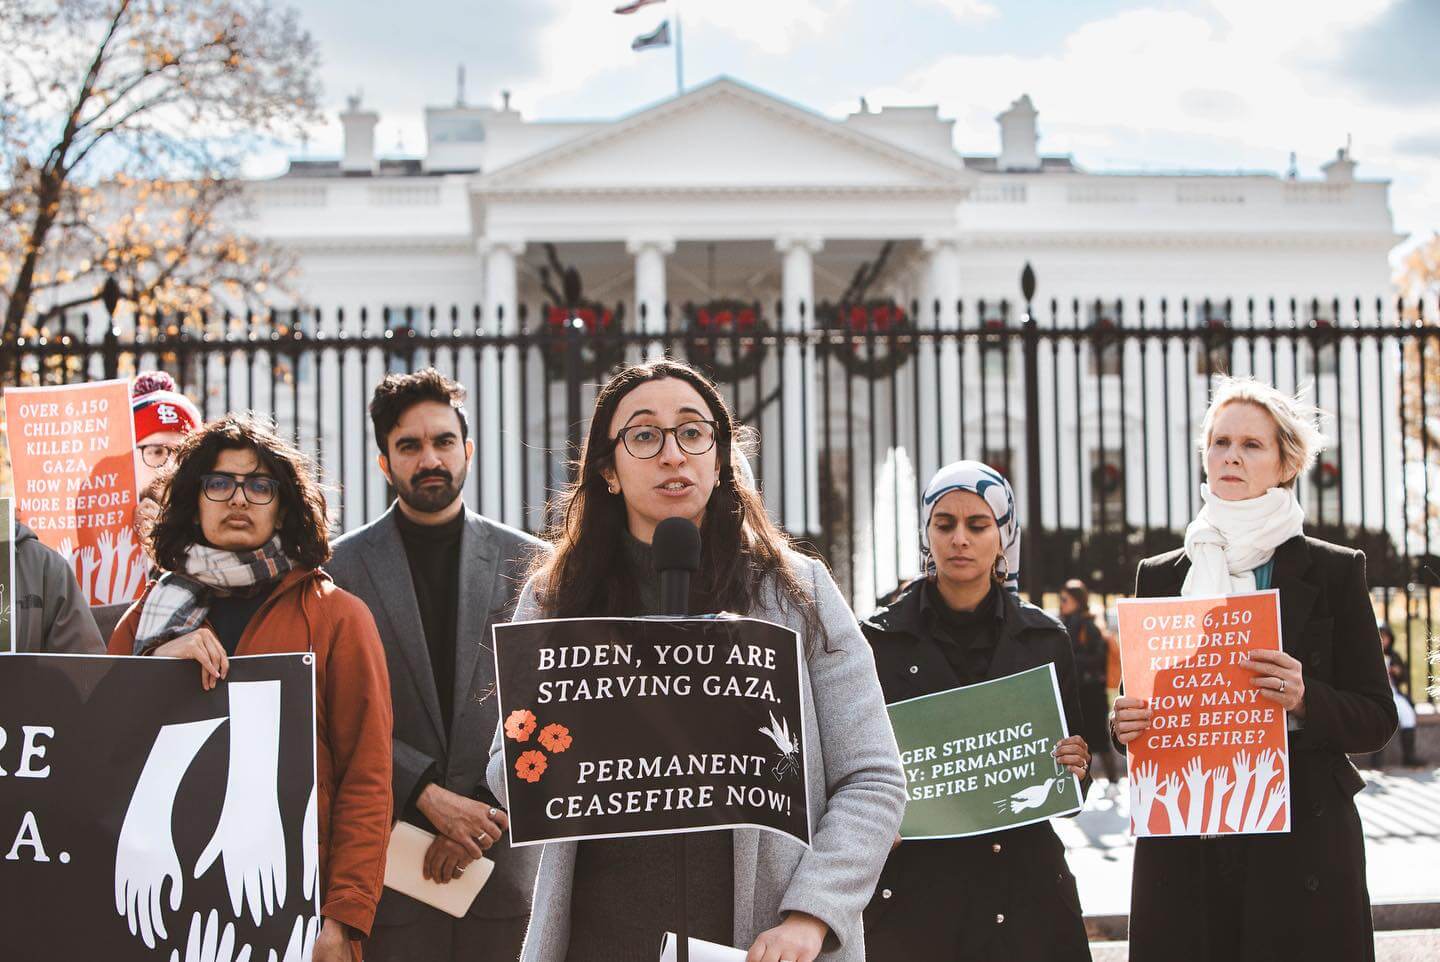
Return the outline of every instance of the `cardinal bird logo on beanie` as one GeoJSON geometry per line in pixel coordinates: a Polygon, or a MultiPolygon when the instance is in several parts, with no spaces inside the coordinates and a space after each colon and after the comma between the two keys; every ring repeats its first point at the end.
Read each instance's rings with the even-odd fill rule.
{"type": "Polygon", "coordinates": [[[188,433],[201,425],[203,418],[196,405],[176,389],[176,384],[170,375],[161,371],[150,371],[137,376],[132,385],[132,411],[134,422],[136,444],[142,444],[148,435],[161,431],[176,431],[188,433]]]}

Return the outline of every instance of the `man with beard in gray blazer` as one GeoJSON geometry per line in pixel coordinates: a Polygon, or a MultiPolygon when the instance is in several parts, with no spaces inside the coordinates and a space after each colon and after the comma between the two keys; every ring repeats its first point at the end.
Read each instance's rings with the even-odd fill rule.
{"type": "Polygon", "coordinates": [[[366,962],[511,962],[521,951],[539,854],[538,848],[510,849],[506,832],[508,817],[484,783],[489,744],[498,722],[490,626],[510,619],[529,561],[544,543],[522,532],[489,520],[465,507],[461,494],[474,451],[463,406],[465,389],[431,368],[411,374],[387,376],[375,389],[370,406],[380,469],[399,497],[380,519],[337,540],[327,570],[341,587],[364,600],[374,615],[386,651],[394,710],[394,807],[397,818],[436,833],[425,859],[425,876],[449,884],[483,853],[495,862],[494,874],[461,920],[387,888],[365,951],[366,962]]]}

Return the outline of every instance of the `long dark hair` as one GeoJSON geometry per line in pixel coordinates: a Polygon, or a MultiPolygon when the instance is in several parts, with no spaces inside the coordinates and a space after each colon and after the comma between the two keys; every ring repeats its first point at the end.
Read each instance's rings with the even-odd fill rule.
{"type": "Polygon", "coordinates": [[[705,402],[715,420],[719,484],[708,500],[701,531],[702,551],[700,570],[692,581],[692,610],[727,611],[746,615],[757,606],[767,585],[774,591],[776,603],[794,603],[803,613],[808,645],[822,632],[810,593],[800,581],[786,553],[794,547],[786,534],[771,520],[757,491],[737,478],[734,465],[737,425],[713,382],[686,364],[665,360],[625,368],[606,382],[597,397],[576,480],[560,495],[560,510],[548,536],[555,546],[554,554],[537,558],[533,567],[539,603],[549,617],[628,617],[640,613],[639,588],[630,565],[623,560],[621,544],[628,527],[623,496],[610,494],[602,471],[613,466],[616,446],[609,432],[619,401],[642,384],[665,379],[678,379],[693,387],[705,402]]]}
{"type": "Polygon", "coordinates": [[[297,449],[280,438],[269,423],[253,413],[230,413],[190,433],[176,451],[161,502],[161,510],[149,537],[156,562],[166,571],[182,570],[187,550],[201,539],[198,510],[203,474],[212,471],[223,450],[251,450],[278,482],[281,517],[277,530],[285,554],[300,567],[315,568],[331,558],[325,499],[309,460],[297,449]]]}

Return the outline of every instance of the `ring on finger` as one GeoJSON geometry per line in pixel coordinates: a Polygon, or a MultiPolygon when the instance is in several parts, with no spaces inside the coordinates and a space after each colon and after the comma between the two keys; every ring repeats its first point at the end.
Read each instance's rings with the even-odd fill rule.
{"type": "Polygon", "coordinates": [[[1278,691],[1282,694],[1285,692],[1285,679],[1280,679],[1278,691]]]}

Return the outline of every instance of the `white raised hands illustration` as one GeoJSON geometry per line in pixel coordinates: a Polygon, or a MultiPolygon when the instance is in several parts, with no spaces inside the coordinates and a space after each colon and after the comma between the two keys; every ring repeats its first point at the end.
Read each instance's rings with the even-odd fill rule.
{"type": "Polygon", "coordinates": [[[1224,817],[1224,825],[1233,831],[1239,831],[1242,825],[1242,816],[1245,800],[1253,777],[1252,756],[1248,751],[1241,751],[1232,759],[1231,766],[1235,776],[1234,790],[1226,807],[1224,817]]]}
{"type": "Polygon", "coordinates": [[[171,829],[174,803],[180,783],[203,744],[225,718],[163,726],[158,735],[131,798],[118,838],[114,882],[116,912],[125,916],[132,935],[139,935],[149,949],[156,946],[156,933],[161,940],[168,938],[162,911],[162,886],[167,878],[170,882],[170,910],[179,911],[183,888],[183,877],[171,829]]]}
{"type": "Polygon", "coordinates": [[[1182,786],[1182,781],[1178,774],[1172,773],[1167,775],[1162,784],[1162,790],[1157,792],[1156,798],[1162,803],[1169,819],[1171,833],[1177,833],[1185,831],[1186,827],[1179,803],[1179,796],[1182,786]]]}
{"type": "MultiPolygon", "coordinates": [[[[1265,800],[1264,807],[1255,823],[1255,828],[1264,831],[1272,824],[1288,796],[1287,787],[1283,779],[1270,788],[1265,800]]],[[[1253,808],[1259,809],[1260,805],[1257,797],[1253,808]]]]}
{"type": "Polygon", "coordinates": [[[1141,763],[1135,766],[1130,783],[1132,831],[1137,835],[1150,834],[1150,817],[1157,790],[1158,764],[1153,761],[1146,763],[1141,763]]]}
{"type": "Polygon", "coordinates": [[[147,565],[144,555],[130,528],[121,529],[118,538],[108,531],[101,532],[97,537],[97,548],[86,547],[80,555],[86,579],[82,583],[96,604],[113,604],[131,600],[137,592],[144,577],[147,565]]]}
{"type": "Polygon", "coordinates": [[[116,568],[116,541],[111,531],[102,531],[97,537],[97,545],[100,557],[100,567],[93,589],[93,598],[98,602],[108,604],[112,602],[113,581],[116,568]]]}
{"type": "Polygon", "coordinates": [[[1263,790],[1279,769],[1279,758],[1273,749],[1266,749],[1260,753],[1256,761],[1255,770],[1255,782],[1254,787],[1257,793],[1263,790]]]}
{"type": "Polygon", "coordinates": [[[1012,814],[1041,806],[1049,795],[1052,788],[1057,782],[1057,778],[1051,777],[1041,784],[1028,787],[1010,795],[1006,800],[997,801],[996,805],[1002,812],[1007,805],[1012,814]]]}
{"type": "Polygon", "coordinates": [[[131,529],[127,527],[122,530],[116,549],[116,563],[112,582],[110,586],[112,604],[129,601],[137,595],[144,578],[147,565],[144,554],[139,544],[134,541],[131,529]]]}
{"type": "Polygon", "coordinates": [[[1205,791],[1210,779],[1209,771],[1203,769],[1200,758],[1195,755],[1182,772],[1189,794],[1186,819],[1187,831],[1199,833],[1202,829],[1205,791]]]}
{"type": "MultiPolygon", "coordinates": [[[[61,539],[55,550],[69,563],[73,565],[73,561],[75,553],[75,545],[68,536],[61,539]]],[[[79,573],[77,571],[77,578],[79,573]]]]}
{"type": "Polygon", "coordinates": [[[184,956],[177,950],[171,950],[170,962],[249,962],[252,950],[249,945],[244,946],[236,954],[234,924],[228,921],[221,930],[217,912],[213,908],[203,923],[199,911],[193,914],[184,956]]]}
{"type": "Polygon", "coordinates": [[[120,602],[127,602],[137,597],[141,592],[149,566],[147,558],[141,547],[137,545],[131,556],[128,579],[123,586],[119,599],[120,602]]]}
{"type": "Polygon", "coordinates": [[[1256,762],[1253,794],[1245,812],[1244,827],[1248,832],[1260,828],[1263,807],[1262,798],[1267,787],[1278,771],[1278,757],[1273,750],[1267,749],[1260,754],[1256,762]]]}
{"type": "Polygon", "coordinates": [[[81,571],[79,575],[79,581],[83,594],[96,603],[101,603],[98,593],[98,584],[96,576],[100,566],[99,558],[94,547],[86,547],[80,551],[78,555],[81,571]]]}
{"type": "Polygon", "coordinates": [[[306,917],[302,916],[296,919],[283,956],[278,955],[274,949],[269,952],[268,962],[310,962],[314,945],[318,937],[321,920],[319,916],[306,917]]]}
{"type": "Polygon", "coordinates": [[[285,901],[287,878],[285,841],[277,788],[280,715],[280,681],[230,683],[230,758],[226,793],[217,829],[197,861],[193,877],[200,878],[218,858],[222,859],[232,907],[237,916],[248,903],[252,919],[258,926],[263,914],[271,914],[285,901]]]}
{"type": "Polygon", "coordinates": [[[1223,801],[1232,784],[1228,770],[1225,766],[1221,765],[1211,771],[1211,776],[1213,792],[1203,831],[1208,834],[1217,834],[1221,832],[1223,801]]]}
{"type": "Polygon", "coordinates": [[[313,786],[306,809],[302,834],[303,860],[304,865],[302,884],[305,899],[313,899],[315,893],[318,874],[318,831],[317,798],[318,786],[313,786]]]}

